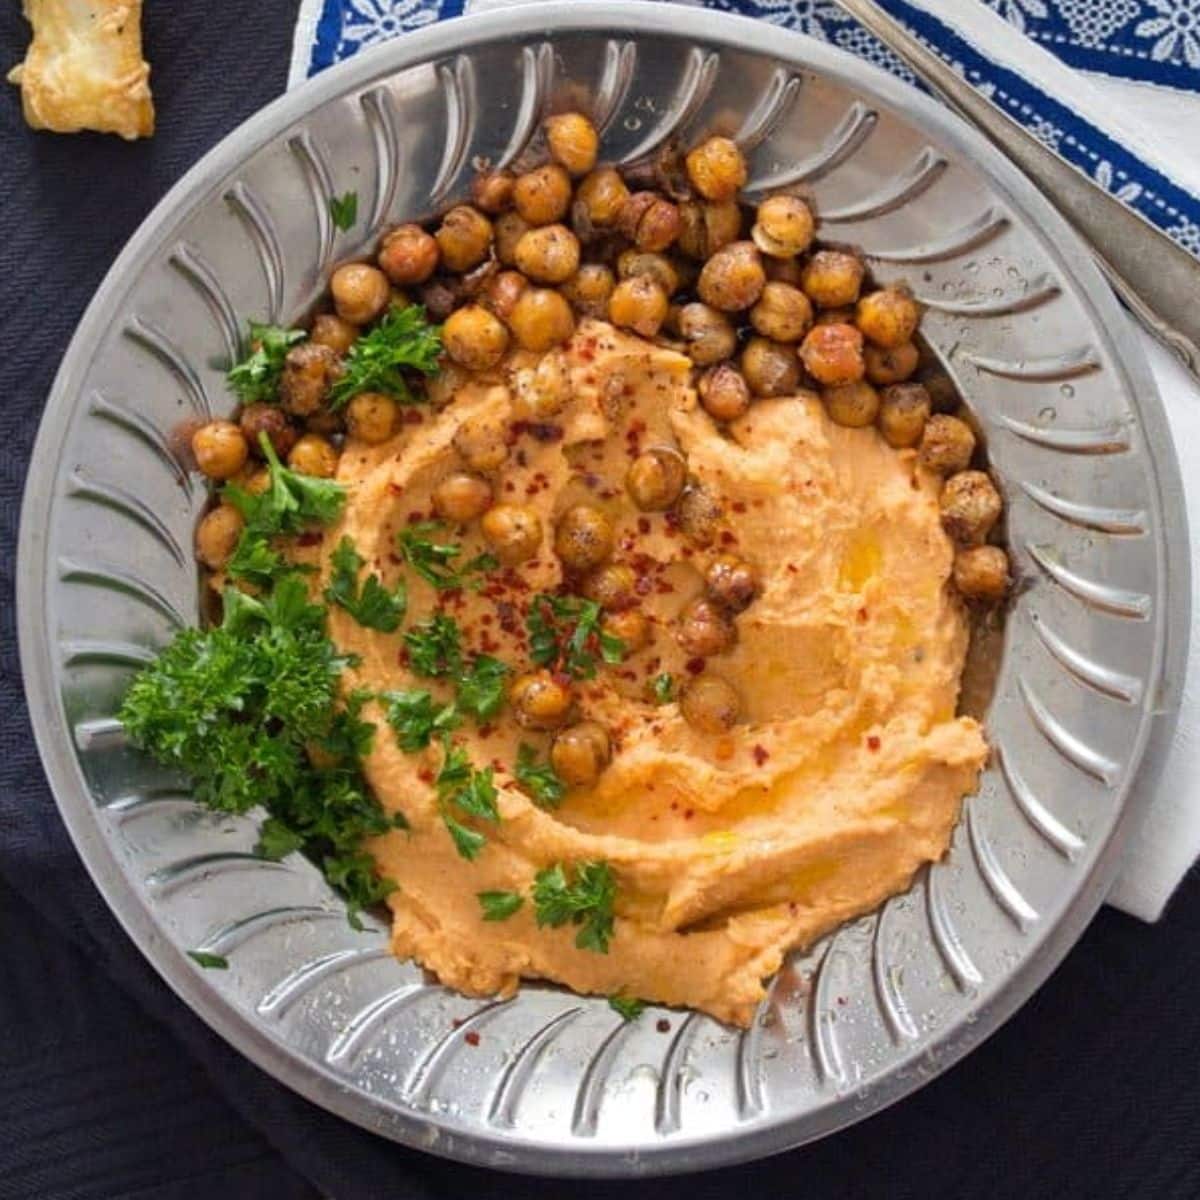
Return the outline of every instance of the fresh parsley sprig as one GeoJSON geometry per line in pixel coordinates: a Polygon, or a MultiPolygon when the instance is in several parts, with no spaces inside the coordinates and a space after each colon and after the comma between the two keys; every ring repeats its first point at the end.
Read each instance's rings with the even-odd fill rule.
{"type": "Polygon", "coordinates": [[[626,647],[623,640],[604,631],[601,625],[602,610],[599,603],[576,596],[559,596],[542,593],[535,597],[525,620],[530,639],[530,650],[533,661],[542,666],[558,665],[576,679],[589,679],[595,676],[597,668],[597,655],[604,663],[617,664],[623,661],[626,647]]]}
{"type": "Polygon", "coordinates": [[[642,1014],[646,1007],[646,1002],[637,998],[618,994],[607,997],[608,1005],[627,1021],[632,1021],[642,1014]]]}
{"type": "Polygon", "coordinates": [[[429,746],[435,735],[445,733],[457,727],[460,718],[454,703],[438,704],[427,690],[414,689],[384,693],[382,698],[387,704],[387,719],[396,736],[400,749],[407,753],[414,753],[429,746]]]}
{"type": "Polygon", "coordinates": [[[425,375],[436,374],[442,349],[441,327],[428,321],[423,307],[413,305],[403,308],[393,307],[375,326],[356,340],[345,357],[343,374],[333,385],[330,395],[330,407],[337,410],[356,395],[367,391],[382,392],[405,404],[416,403],[406,372],[415,371],[425,375]]]}
{"type": "Polygon", "coordinates": [[[329,201],[329,208],[332,219],[337,228],[343,231],[348,231],[353,227],[357,220],[358,196],[356,191],[350,190],[340,196],[332,196],[329,201]]]}
{"type": "Polygon", "coordinates": [[[519,892],[499,890],[476,892],[482,911],[483,921],[494,922],[506,920],[520,910],[524,903],[524,898],[519,892]]]}
{"type": "Polygon", "coordinates": [[[303,330],[284,328],[251,320],[248,324],[248,341],[252,349],[245,357],[231,367],[226,376],[229,387],[243,404],[276,402],[279,382],[288,350],[307,336],[303,330]]]}
{"type": "Polygon", "coordinates": [[[361,626],[387,633],[396,632],[406,611],[407,597],[404,581],[400,580],[396,587],[390,591],[384,587],[377,574],[371,573],[359,585],[359,573],[365,561],[357,552],[353,540],[343,535],[331,556],[332,573],[330,583],[325,592],[326,599],[345,609],[361,626]]]}
{"type": "Polygon", "coordinates": [[[520,743],[515,770],[515,777],[523,789],[543,808],[556,808],[566,794],[566,786],[549,761],[539,764],[535,748],[527,743],[520,743]]]}
{"type": "Polygon", "coordinates": [[[532,892],[538,926],[560,927],[569,923],[579,927],[575,940],[577,948],[607,954],[613,932],[616,883],[609,864],[600,860],[577,863],[570,879],[562,863],[557,863],[538,872],[535,877],[532,892]]]}
{"type": "Polygon", "coordinates": [[[439,678],[458,674],[462,668],[461,632],[456,620],[442,613],[437,613],[412,627],[403,635],[408,652],[410,665],[416,674],[431,678],[439,678]]]}
{"type": "Polygon", "coordinates": [[[458,821],[454,812],[493,823],[499,821],[492,767],[475,770],[465,748],[446,739],[442,766],[436,780],[438,800],[443,820],[460,856],[470,861],[474,860],[486,844],[486,836],[458,821]]]}
{"type": "Polygon", "coordinates": [[[452,565],[462,552],[461,543],[436,541],[428,535],[439,533],[445,526],[439,521],[423,521],[410,524],[397,535],[397,543],[402,558],[418,575],[437,590],[456,590],[465,587],[478,588],[481,584],[480,574],[498,568],[499,563],[495,556],[485,552],[475,556],[457,570],[452,565]]]}

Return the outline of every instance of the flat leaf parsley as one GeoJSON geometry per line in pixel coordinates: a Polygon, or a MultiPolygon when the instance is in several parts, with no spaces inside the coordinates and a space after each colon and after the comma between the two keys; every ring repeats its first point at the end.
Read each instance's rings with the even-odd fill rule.
{"type": "Polygon", "coordinates": [[[476,894],[481,907],[483,920],[493,922],[506,920],[517,912],[524,905],[524,897],[518,892],[497,890],[480,892],[476,894]]]}
{"type": "Polygon", "coordinates": [[[410,525],[398,534],[397,541],[402,558],[418,575],[437,590],[453,590],[469,587],[477,588],[481,584],[480,574],[498,567],[499,561],[489,553],[478,554],[457,570],[452,565],[462,552],[461,544],[451,542],[435,541],[430,535],[439,532],[445,527],[438,521],[422,521],[410,525]]]}
{"type": "Polygon", "coordinates": [[[568,879],[567,870],[559,863],[539,871],[535,877],[532,892],[538,926],[560,927],[569,923],[579,927],[574,944],[579,948],[607,954],[613,932],[616,885],[609,864],[596,860],[576,864],[573,879],[568,879]]]}
{"type": "Polygon", "coordinates": [[[356,191],[351,190],[340,196],[331,197],[329,203],[329,210],[334,223],[340,230],[347,231],[353,227],[357,220],[357,213],[358,199],[356,191]]]}
{"type": "Polygon", "coordinates": [[[610,665],[622,662],[627,647],[621,639],[605,632],[601,627],[602,610],[599,603],[574,596],[539,594],[534,599],[525,622],[530,636],[530,651],[533,661],[541,666],[559,665],[575,678],[584,679],[595,677],[597,656],[610,665]]]}
{"type": "Polygon", "coordinates": [[[561,802],[566,792],[566,785],[549,762],[538,763],[536,750],[527,743],[520,743],[515,770],[515,777],[524,790],[530,795],[539,806],[546,808],[554,808],[561,802]]]}
{"type": "Polygon", "coordinates": [[[387,633],[396,632],[406,611],[406,589],[402,580],[395,589],[390,591],[384,587],[376,573],[369,574],[359,587],[358,575],[365,561],[357,552],[352,539],[343,536],[331,556],[332,576],[325,593],[326,599],[345,609],[361,626],[387,633]]]}
{"type": "Polygon", "coordinates": [[[304,330],[284,328],[252,320],[248,322],[250,353],[230,369],[226,376],[229,387],[242,403],[274,403],[286,355],[292,346],[305,339],[304,330]]]}
{"type": "Polygon", "coordinates": [[[436,374],[442,349],[441,327],[428,322],[423,306],[412,305],[404,308],[393,307],[379,322],[356,340],[346,355],[343,374],[333,385],[330,395],[330,407],[336,410],[360,393],[368,391],[382,392],[406,404],[416,402],[406,372],[413,371],[426,375],[436,374]]]}
{"type": "Polygon", "coordinates": [[[443,820],[460,856],[473,861],[486,844],[486,836],[460,822],[452,810],[457,810],[460,814],[492,822],[500,821],[496,802],[496,793],[491,766],[481,770],[474,769],[465,748],[446,741],[442,767],[436,780],[437,794],[443,820]]]}

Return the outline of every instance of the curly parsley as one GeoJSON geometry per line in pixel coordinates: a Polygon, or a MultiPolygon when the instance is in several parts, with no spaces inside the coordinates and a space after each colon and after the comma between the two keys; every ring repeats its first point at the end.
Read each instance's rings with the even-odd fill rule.
{"type": "Polygon", "coordinates": [[[579,927],[574,944],[579,948],[607,954],[613,932],[616,883],[610,868],[606,862],[595,860],[576,864],[573,879],[569,879],[566,869],[559,863],[539,871],[535,877],[532,892],[538,926],[560,927],[569,923],[579,927]]]}
{"type": "Polygon", "coordinates": [[[226,376],[229,387],[243,404],[260,403],[274,403],[277,398],[277,390],[288,350],[307,336],[303,330],[284,328],[251,320],[248,324],[248,340],[252,348],[249,354],[231,367],[226,376]]]}
{"type": "Polygon", "coordinates": [[[436,374],[442,349],[441,327],[428,322],[424,308],[415,305],[403,308],[393,308],[373,327],[356,340],[346,355],[343,374],[333,385],[330,395],[330,407],[337,410],[357,394],[368,391],[383,392],[406,404],[416,402],[405,371],[414,371],[427,375],[436,374]]]}

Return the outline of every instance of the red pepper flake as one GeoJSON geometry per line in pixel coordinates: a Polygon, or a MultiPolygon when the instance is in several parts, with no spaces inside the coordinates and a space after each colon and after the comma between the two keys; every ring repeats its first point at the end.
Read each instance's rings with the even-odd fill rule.
{"type": "Polygon", "coordinates": [[[670,1032],[671,1026],[670,1021],[665,1018],[660,1018],[656,1023],[655,1027],[658,1032],[664,1034],[670,1032]]]}
{"type": "Polygon", "coordinates": [[[763,766],[770,756],[768,751],[760,744],[755,744],[752,751],[755,762],[759,767],[763,766]]]}
{"type": "Polygon", "coordinates": [[[389,482],[387,485],[387,489],[391,494],[398,495],[402,495],[404,490],[402,486],[394,482],[389,482]]]}
{"type": "Polygon", "coordinates": [[[515,455],[515,460],[520,467],[524,467],[527,466],[527,455],[524,448],[520,448],[515,455]]]}
{"type": "Polygon", "coordinates": [[[786,564],[786,569],[789,573],[794,574],[798,573],[798,569],[795,564],[790,562],[786,564]]]}
{"type": "Polygon", "coordinates": [[[464,1019],[460,1018],[453,1018],[451,1022],[452,1028],[457,1029],[464,1023],[464,1019]]]}
{"type": "Polygon", "coordinates": [[[870,735],[867,739],[867,746],[870,751],[874,752],[879,750],[881,745],[881,741],[879,737],[875,735],[870,735]]]}
{"type": "Polygon", "coordinates": [[[656,593],[661,595],[672,594],[676,591],[674,584],[661,578],[654,581],[654,589],[656,593]]]}
{"type": "Polygon", "coordinates": [[[323,534],[318,531],[307,531],[298,535],[296,540],[298,545],[303,546],[313,546],[321,543],[323,539],[323,534]]]}
{"type": "Polygon", "coordinates": [[[653,587],[653,581],[647,576],[643,575],[638,577],[635,583],[635,590],[638,594],[643,596],[649,594],[653,587]]]}
{"type": "Polygon", "coordinates": [[[423,423],[424,419],[424,415],[419,409],[412,407],[405,407],[402,411],[402,419],[403,423],[413,425],[423,423]]]}
{"type": "Polygon", "coordinates": [[[860,623],[864,623],[868,621],[869,617],[868,611],[865,607],[858,609],[857,618],[860,623]]]}
{"type": "Polygon", "coordinates": [[[387,560],[392,563],[398,565],[403,561],[398,555],[393,552],[389,552],[387,556],[387,560]]]}
{"type": "Polygon", "coordinates": [[[411,523],[417,523],[423,521],[424,517],[424,514],[418,510],[408,512],[408,521],[411,523]]]}
{"type": "Polygon", "coordinates": [[[698,656],[689,659],[685,664],[685,668],[691,675],[699,675],[704,671],[706,664],[706,658],[698,656]]]}
{"type": "Polygon", "coordinates": [[[485,613],[480,616],[480,623],[485,626],[491,625],[493,623],[494,619],[493,615],[485,613]]]}
{"type": "Polygon", "coordinates": [[[480,1035],[474,1031],[468,1031],[464,1036],[464,1041],[470,1046],[475,1047],[480,1044],[480,1035]]]}
{"type": "Polygon", "coordinates": [[[683,816],[685,820],[691,820],[694,816],[694,809],[689,808],[684,811],[683,816]]]}
{"type": "Polygon", "coordinates": [[[428,768],[421,768],[418,773],[418,777],[422,782],[431,783],[434,781],[434,772],[428,768]]]}
{"type": "Polygon", "coordinates": [[[746,502],[739,500],[732,502],[731,507],[734,512],[740,514],[744,514],[747,510],[746,502]]]}
{"type": "Polygon", "coordinates": [[[651,527],[651,522],[647,517],[643,516],[638,518],[637,527],[640,534],[644,535],[649,534],[651,527]]]}
{"type": "Polygon", "coordinates": [[[587,362],[593,361],[595,356],[594,345],[586,344],[579,348],[578,353],[580,358],[587,362]]]}
{"type": "Polygon", "coordinates": [[[734,534],[728,530],[723,530],[720,535],[720,540],[723,545],[730,545],[735,544],[737,540],[734,534]]]}
{"type": "Polygon", "coordinates": [[[506,480],[504,486],[504,490],[509,493],[515,492],[516,488],[515,483],[511,480],[506,480]]]}

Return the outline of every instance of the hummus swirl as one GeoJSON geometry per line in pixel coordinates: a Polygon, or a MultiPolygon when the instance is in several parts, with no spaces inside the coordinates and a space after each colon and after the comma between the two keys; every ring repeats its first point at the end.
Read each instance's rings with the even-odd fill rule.
{"type": "MultiPolygon", "coordinates": [[[[494,766],[500,817],[475,861],[460,859],[441,818],[434,783],[443,751],[401,752],[376,701],[363,711],[379,727],[364,772],[387,810],[402,812],[410,826],[369,844],[381,872],[398,884],[391,896],[394,952],[421,962],[447,985],[478,996],[513,992],[521,978],[548,978],[583,993],[622,994],[700,1010],[745,1026],[786,954],[907,886],[918,867],[944,854],[964,795],[973,789],[988,752],[978,723],[955,714],[969,631],[960,602],[948,584],[955,552],[938,519],[939,481],[919,468],[915,451],[890,449],[875,430],[835,426],[811,393],[759,402],[724,435],[697,404],[686,357],[588,320],[562,350],[571,383],[569,402],[550,426],[525,422],[503,374],[471,377],[446,404],[380,447],[348,442],[338,473],[351,492],[342,521],[325,535],[323,560],[346,535],[388,586],[408,577],[410,625],[439,610],[455,617],[466,649],[494,655],[521,671],[531,662],[524,620],[531,598],[565,583],[551,544],[557,514],[582,501],[601,507],[617,526],[617,558],[634,565],[654,634],[648,645],[577,686],[579,714],[610,731],[614,757],[592,787],[572,789],[555,810],[540,809],[517,785],[512,773],[523,740],[545,757],[548,738],[520,728],[505,708],[490,724],[464,723],[455,736],[478,766],[494,766]],[[432,515],[431,490],[462,464],[452,439],[466,421],[503,421],[510,429],[508,460],[494,478],[498,498],[530,505],[541,517],[545,543],[533,560],[488,574],[479,590],[437,591],[404,569],[395,550],[399,531],[432,515]],[[655,703],[648,682],[666,671],[681,683],[706,665],[686,658],[671,629],[682,606],[701,592],[703,567],[714,552],[734,552],[757,569],[761,594],[737,620],[737,645],[706,664],[740,692],[743,718],[727,735],[700,734],[685,722],[675,702],[655,703]],[[539,928],[529,902],[506,921],[484,922],[477,892],[528,891],[539,869],[588,860],[606,860],[617,881],[615,929],[608,953],[577,948],[572,928],[539,928]],[[690,545],[665,514],[638,512],[622,486],[631,458],[655,445],[675,445],[685,454],[690,472],[722,505],[722,531],[711,551],[690,545]]],[[[345,677],[348,688],[447,691],[409,670],[402,633],[372,632],[335,607],[329,624],[336,643],[362,660],[345,677]]],[[[485,549],[476,525],[454,534],[467,558],[485,549]]],[[[537,359],[520,353],[508,361],[508,378],[537,359]]]]}

